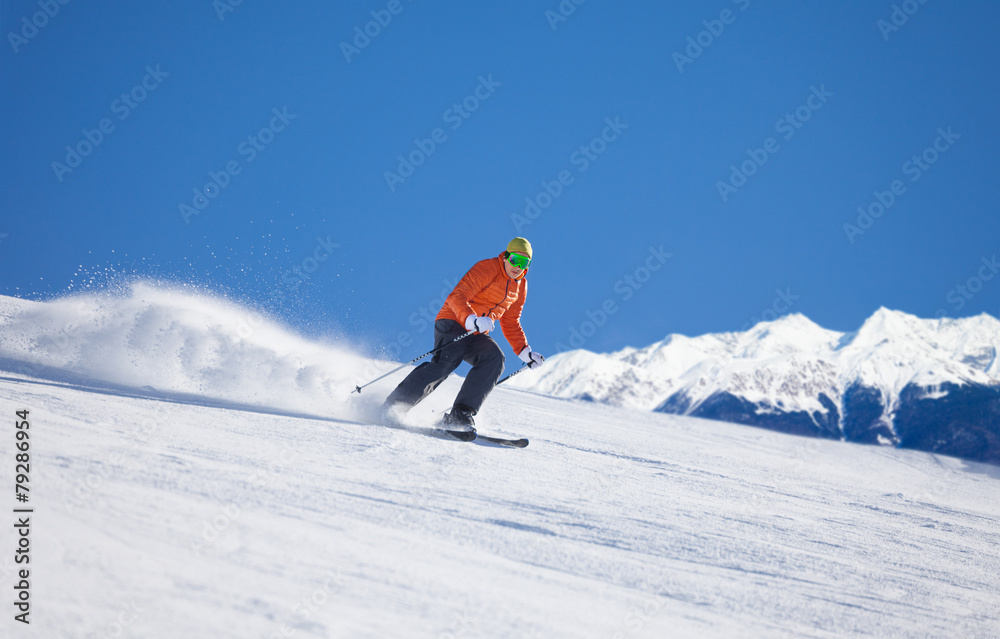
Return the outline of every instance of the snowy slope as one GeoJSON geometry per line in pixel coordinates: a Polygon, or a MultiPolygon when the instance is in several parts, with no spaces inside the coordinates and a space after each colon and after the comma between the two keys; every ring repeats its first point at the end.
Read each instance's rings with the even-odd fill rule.
{"type": "MultiPolygon", "coordinates": [[[[1000,473],[990,467],[922,453],[801,438],[723,423],[550,398],[499,387],[481,415],[480,430],[529,436],[532,445],[522,451],[449,441],[365,423],[364,413],[392,387],[392,379],[352,397],[347,393],[367,367],[386,368],[328,345],[310,343],[273,327],[233,341],[227,328],[246,311],[219,301],[165,291],[139,290],[120,300],[83,298],[86,317],[55,304],[5,303],[0,383],[0,412],[32,411],[32,625],[29,634],[7,614],[0,624],[2,636],[74,637],[687,637],[994,636],[1000,626],[997,545],[1000,541],[1000,473]],[[74,319],[73,339],[40,356],[47,333],[31,326],[74,319]],[[111,350],[102,365],[97,342],[111,350]]],[[[416,410],[415,421],[428,421],[453,398],[459,380],[451,380],[416,410]]],[[[0,585],[12,588],[12,564],[0,559],[0,585]]],[[[14,529],[4,524],[0,547],[14,549],[14,529]]],[[[0,458],[12,464],[12,436],[0,442],[0,458]]]]}

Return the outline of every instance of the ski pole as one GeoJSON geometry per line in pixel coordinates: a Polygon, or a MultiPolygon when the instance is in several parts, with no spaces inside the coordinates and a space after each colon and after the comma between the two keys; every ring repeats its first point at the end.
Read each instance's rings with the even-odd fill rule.
{"type": "Polygon", "coordinates": [[[449,342],[407,362],[377,378],[363,385],[358,386],[350,393],[352,394],[355,392],[360,393],[362,389],[420,360],[444,348],[449,345],[475,333],[475,331],[469,331],[457,337],[449,342]]]}
{"type": "Polygon", "coordinates": [[[496,382],[495,386],[499,385],[505,382],[511,378],[529,368],[531,368],[527,364],[523,364],[520,368],[503,378],[496,382]]]}

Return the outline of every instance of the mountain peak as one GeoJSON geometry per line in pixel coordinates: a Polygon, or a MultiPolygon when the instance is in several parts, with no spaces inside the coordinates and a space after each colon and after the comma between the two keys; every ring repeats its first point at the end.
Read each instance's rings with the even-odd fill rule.
{"type": "Polygon", "coordinates": [[[914,315],[899,311],[889,309],[883,306],[876,310],[863,324],[852,341],[855,346],[867,345],[873,346],[886,341],[895,341],[902,338],[913,337],[919,333],[927,333],[934,330],[931,325],[935,320],[923,320],[914,315]]]}
{"type": "Polygon", "coordinates": [[[773,320],[759,323],[747,331],[739,335],[739,348],[741,358],[783,354],[806,350],[826,349],[841,338],[841,333],[823,328],[801,313],[792,313],[773,320]]]}
{"type": "Polygon", "coordinates": [[[890,326],[903,324],[908,325],[914,322],[923,322],[923,320],[914,315],[880,306],[865,322],[864,324],[872,323],[874,325],[890,326]]]}
{"type": "Polygon", "coordinates": [[[830,330],[822,327],[805,315],[797,312],[788,314],[779,317],[774,320],[765,322],[760,322],[757,327],[763,326],[772,331],[790,331],[810,333],[834,333],[830,330]]]}

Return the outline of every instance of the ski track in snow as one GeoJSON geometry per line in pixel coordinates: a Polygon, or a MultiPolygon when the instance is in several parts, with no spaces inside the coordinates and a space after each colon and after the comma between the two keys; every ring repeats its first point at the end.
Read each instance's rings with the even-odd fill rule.
{"type": "MultiPolygon", "coordinates": [[[[794,437],[751,427],[550,398],[501,386],[490,396],[477,425],[484,434],[527,436],[532,443],[523,451],[454,441],[367,423],[363,416],[399,381],[391,378],[351,397],[347,392],[362,378],[357,357],[291,339],[229,344],[224,329],[233,311],[185,298],[184,314],[170,310],[177,301],[147,289],[144,301],[130,297],[72,332],[75,346],[58,364],[30,350],[46,337],[34,326],[65,322],[65,308],[9,303],[0,310],[0,411],[31,410],[32,622],[29,636],[9,605],[0,625],[2,636],[73,637],[493,637],[552,638],[940,636],[993,637],[999,635],[1000,470],[925,453],[794,437]],[[149,342],[176,344],[182,356],[157,369],[156,352],[123,345],[139,323],[149,342]],[[254,370],[232,371],[226,393],[211,395],[199,390],[242,357],[254,370]],[[73,358],[76,351],[93,355],[105,347],[125,366],[73,358]],[[275,382],[268,365],[293,372],[294,384],[275,382]],[[108,316],[124,328],[111,331],[108,316]]],[[[414,424],[429,424],[457,392],[459,380],[451,379],[413,413],[414,424]]],[[[7,524],[1,537],[0,586],[12,593],[14,533],[7,524]]],[[[13,470],[13,436],[0,440],[3,467],[13,470]]]]}

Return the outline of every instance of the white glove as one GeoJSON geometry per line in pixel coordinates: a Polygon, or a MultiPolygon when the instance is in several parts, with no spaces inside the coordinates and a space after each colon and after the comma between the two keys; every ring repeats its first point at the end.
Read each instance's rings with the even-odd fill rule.
{"type": "Polygon", "coordinates": [[[531,368],[536,368],[541,366],[544,362],[545,358],[540,354],[531,350],[530,346],[526,346],[519,354],[520,359],[531,368]]]}
{"type": "Polygon", "coordinates": [[[465,322],[466,331],[473,331],[487,334],[494,329],[494,321],[489,316],[483,316],[469,315],[465,322]]]}

